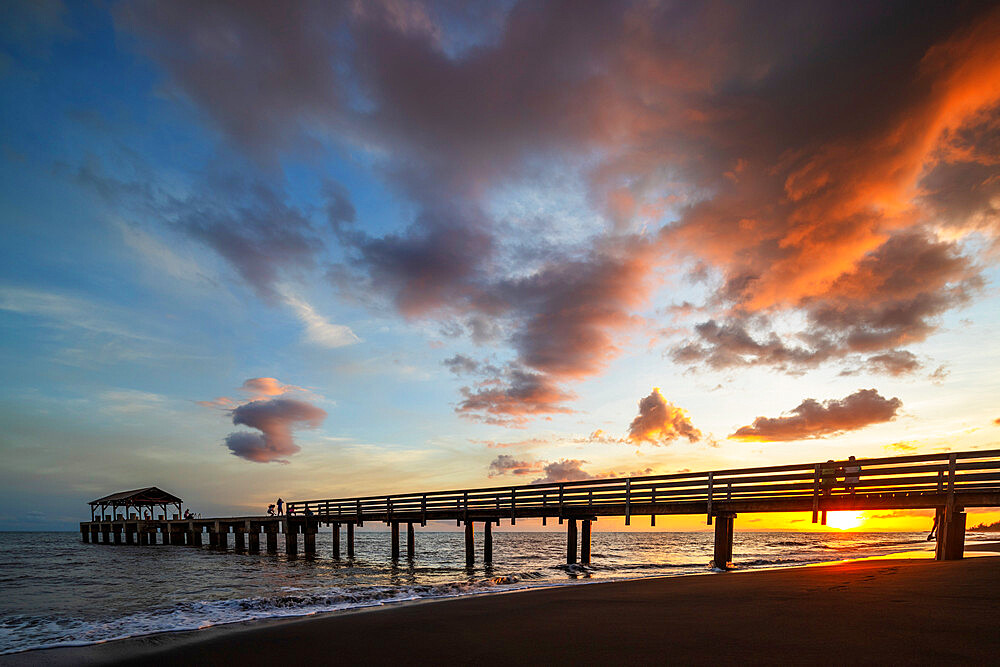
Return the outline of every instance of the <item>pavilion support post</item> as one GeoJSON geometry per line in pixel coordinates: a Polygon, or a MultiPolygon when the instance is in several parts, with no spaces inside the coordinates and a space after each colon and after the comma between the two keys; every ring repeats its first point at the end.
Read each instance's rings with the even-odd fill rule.
{"type": "Polygon", "coordinates": [[[484,521],[484,564],[488,565],[492,565],[493,559],[493,546],[492,523],[491,521],[484,521]]]}
{"type": "Polygon", "coordinates": [[[399,541],[400,543],[399,522],[393,521],[390,523],[391,531],[391,560],[396,563],[399,559],[400,549],[399,541]]]}
{"type": "Polygon", "coordinates": [[[715,532],[713,566],[718,569],[723,570],[732,569],[733,537],[733,527],[736,514],[731,512],[723,512],[715,515],[715,532]]]}
{"type": "Polygon", "coordinates": [[[244,526],[236,526],[234,529],[234,551],[237,553],[244,553],[246,550],[246,534],[244,526]]]}
{"type": "Polygon", "coordinates": [[[283,526],[283,531],[285,534],[285,548],[286,556],[293,558],[297,557],[297,552],[298,546],[297,542],[298,532],[298,526],[286,520],[283,526]]]}
{"type": "Polygon", "coordinates": [[[352,560],[355,556],[355,525],[352,521],[347,524],[347,558],[352,560]]]}
{"type": "Polygon", "coordinates": [[[248,540],[248,553],[256,555],[260,553],[260,527],[252,524],[251,523],[247,530],[248,540]]]}
{"type": "Polygon", "coordinates": [[[415,531],[413,522],[407,522],[407,557],[408,561],[413,562],[415,559],[415,531]]]}
{"type": "Polygon", "coordinates": [[[308,557],[314,557],[316,553],[316,537],[317,529],[315,525],[311,525],[307,524],[303,526],[303,547],[304,555],[308,557]]]}
{"type": "Polygon", "coordinates": [[[341,532],[341,524],[336,522],[332,524],[332,530],[331,534],[332,540],[332,559],[339,561],[341,558],[340,538],[341,532]]]}
{"type": "Polygon", "coordinates": [[[266,552],[269,554],[277,554],[278,550],[277,541],[277,525],[273,523],[265,525],[266,541],[266,552]]]}
{"type": "Polygon", "coordinates": [[[577,564],[577,543],[578,539],[577,528],[577,519],[566,519],[567,527],[567,549],[566,551],[567,557],[566,561],[568,565],[577,564]]]}
{"type": "Polygon", "coordinates": [[[592,522],[589,518],[582,521],[581,529],[580,552],[580,562],[584,565],[589,565],[591,561],[591,534],[592,522]]]}
{"type": "Polygon", "coordinates": [[[474,522],[468,519],[465,523],[465,543],[466,567],[469,568],[473,567],[475,562],[474,539],[474,522]]]}

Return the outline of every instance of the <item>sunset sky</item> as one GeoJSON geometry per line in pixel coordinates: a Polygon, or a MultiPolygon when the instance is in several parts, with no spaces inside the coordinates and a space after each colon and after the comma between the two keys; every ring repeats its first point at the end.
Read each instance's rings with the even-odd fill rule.
{"type": "MultiPolygon", "coordinates": [[[[157,485],[206,516],[258,513],[278,496],[288,500],[648,474],[1000,447],[1000,9],[983,2],[565,2],[454,1],[65,3],[51,1],[0,4],[0,370],[0,530],[71,529],[89,514],[85,502],[114,491],[157,485]]],[[[930,529],[927,514],[883,513],[862,523],[868,529],[930,529]]],[[[806,516],[758,515],[737,518],[737,528],[814,528],[806,516]]],[[[704,529],[704,516],[658,520],[657,529],[704,529]]]]}

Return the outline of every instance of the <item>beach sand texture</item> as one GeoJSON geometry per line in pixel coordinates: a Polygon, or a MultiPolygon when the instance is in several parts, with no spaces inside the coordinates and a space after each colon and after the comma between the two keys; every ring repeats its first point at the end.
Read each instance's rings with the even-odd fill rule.
{"type": "Polygon", "coordinates": [[[581,585],[395,606],[375,610],[273,622],[241,624],[199,631],[147,636],[85,647],[35,651],[0,658],[2,665],[342,665],[757,664],[1000,664],[1000,558],[986,557],[946,562],[889,559],[849,562],[823,566],[581,585]]]}

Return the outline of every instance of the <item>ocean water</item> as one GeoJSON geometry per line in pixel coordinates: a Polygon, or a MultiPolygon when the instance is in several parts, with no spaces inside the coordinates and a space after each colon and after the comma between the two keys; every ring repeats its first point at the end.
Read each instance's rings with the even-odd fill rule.
{"type": "MultiPolygon", "coordinates": [[[[279,535],[279,555],[248,555],[182,546],[127,546],[83,544],[78,533],[0,533],[0,654],[44,647],[85,644],[151,633],[192,629],[246,620],[303,615],[419,599],[449,597],[526,588],[644,577],[708,574],[713,538],[711,532],[593,533],[591,566],[566,566],[564,532],[494,532],[494,565],[465,569],[463,533],[418,531],[416,561],[401,560],[396,566],[390,562],[388,532],[357,532],[355,560],[332,561],[330,530],[318,534],[316,559],[286,559],[279,535]]],[[[925,533],[841,533],[737,532],[734,539],[734,563],[744,569],[790,566],[916,550],[931,550],[925,533]]],[[[477,559],[482,557],[482,534],[478,534],[477,559]]]]}

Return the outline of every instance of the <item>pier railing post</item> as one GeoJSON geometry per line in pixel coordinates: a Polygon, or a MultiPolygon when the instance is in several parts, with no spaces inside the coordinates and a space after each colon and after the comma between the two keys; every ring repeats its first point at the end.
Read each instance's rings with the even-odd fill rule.
{"type": "Polygon", "coordinates": [[[591,534],[592,520],[586,519],[582,521],[581,531],[580,552],[580,560],[582,565],[589,565],[591,561],[591,534]]]}
{"type": "Polygon", "coordinates": [[[567,565],[577,564],[577,520],[572,518],[567,520],[567,565]]]}
{"type": "Polygon", "coordinates": [[[468,519],[465,523],[465,541],[466,563],[466,567],[469,568],[473,567],[475,562],[474,547],[474,522],[468,519]]]}

